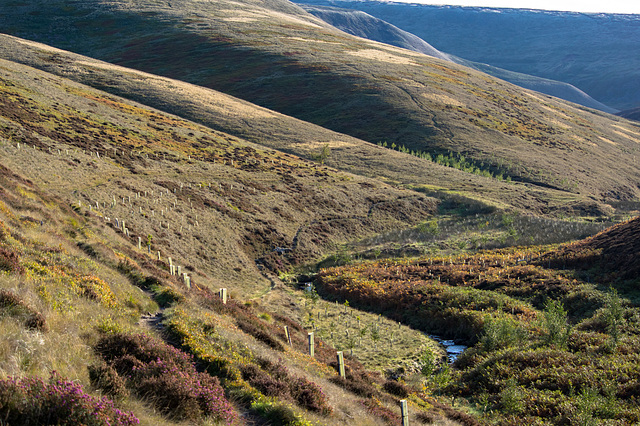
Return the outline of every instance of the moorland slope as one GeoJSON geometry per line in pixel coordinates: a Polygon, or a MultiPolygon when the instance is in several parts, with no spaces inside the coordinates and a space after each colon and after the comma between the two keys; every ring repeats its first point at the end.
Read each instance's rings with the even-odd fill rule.
{"type": "MultiPolygon", "coordinates": [[[[383,369],[413,364],[418,354],[426,350],[441,353],[430,339],[395,323],[304,297],[279,281],[278,273],[332,251],[338,244],[417,223],[434,212],[435,199],[259,146],[247,141],[27,66],[0,60],[0,329],[0,416],[9,424],[157,425],[162,424],[346,424],[388,424],[399,419],[399,401],[409,390],[380,374],[383,369]],[[369,365],[379,372],[371,372],[347,354],[345,379],[337,374],[336,349],[321,339],[330,335],[307,321],[321,314],[341,323],[352,317],[401,332],[404,355],[369,365]],[[307,356],[307,332],[318,332],[314,357],[307,356]],[[225,305],[216,292],[224,286],[230,299],[225,305]]],[[[411,417],[467,419],[463,424],[477,424],[471,417],[426,395],[411,417]]],[[[378,360],[389,347],[381,345],[368,353],[378,360]]]]}
{"type": "MultiPolygon", "coordinates": [[[[592,208],[594,216],[631,204],[612,200],[633,195],[631,171],[610,170],[613,179],[598,184],[612,193],[576,191],[548,188],[541,184],[510,182],[447,167],[406,152],[397,152],[277,113],[216,91],[91,59],[15,37],[2,35],[0,69],[0,373],[0,418],[11,424],[182,424],[399,425],[401,399],[408,400],[411,424],[477,425],[483,422],[639,422],[638,313],[633,301],[635,281],[601,273],[625,299],[594,281],[595,271],[575,268],[560,248],[535,246],[469,253],[485,240],[465,241],[473,227],[497,239],[533,242],[542,231],[571,236],[588,228],[580,222],[551,220],[520,226],[528,217],[500,212],[496,206],[543,213],[592,208]],[[321,270],[316,281],[320,295],[283,284],[297,265],[314,262],[331,253],[342,263],[352,260],[351,247],[404,231],[423,234],[449,233],[462,241],[416,259],[386,259],[321,270]],[[441,349],[419,330],[455,338],[474,346],[453,366],[448,365],[441,349]],[[339,374],[336,349],[345,351],[347,363],[344,379],[339,374]],[[314,356],[308,355],[309,332],[314,332],[314,356]],[[222,286],[232,298],[225,304],[217,292],[222,286]],[[443,196],[436,200],[409,187],[443,196]]],[[[616,153],[619,165],[626,165],[637,126],[509,86],[468,70],[386,46],[351,38],[328,28],[337,44],[364,43],[387,63],[417,61],[447,80],[448,102],[457,98],[455,87],[474,87],[468,94],[496,100],[529,99],[540,120],[563,120],[582,136],[599,137],[600,144],[565,146],[560,152],[582,151],[568,162],[601,154],[601,168],[580,165],[596,185],[616,153]]],[[[309,16],[285,3],[271,2],[258,15],[230,13],[226,23],[268,22],[308,38],[309,16]]],[[[50,3],[80,31],[98,31],[90,23],[104,17],[100,8],[84,15],[86,3],[50,3]]],[[[157,3],[100,3],[108,13],[123,6],[157,7],[157,3]]],[[[614,246],[628,244],[623,233],[610,240],[614,246]]],[[[148,22],[172,22],[168,11],[148,22]]]]}
{"type": "MultiPolygon", "coordinates": [[[[639,129],[630,122],[530,92],[465,67],[343,34],[289,2],[174,2],[170,4],[127,2],[114,3],[97,1],[72,3],[36,2],[3,7],[0,31],[20,35],[123,65],[213,88],[371,143],[399,147],[423,156],[426,151],[433,160],[440,154],[470,160],[466,168],[531,184],[535,190],[548,187],[558,192],[530,194],[523,198],[540,200],[537,211],[576,205],[591,208],[599,215],[608,212],[602,204],[638,196],[636,158],[639,129]]],[[[96,79],[93,85],[107,87],[114,84],[96,79]]],[[[20,51],[12,51],[11,60],[18,60],[20,51]]],[[[378,168],[362,162],[360,168],[378,168]]],[[[433,185],[442,185],[442,181],[431,179],[433,185]]]]}
{"type": "Polygon", "coordinates": [[[619,110],[637,107],[640,102],[640,92],[638,88],[638,74],[640,53],[638,49],[638,14],[597,14],[506,8],[438,6],[397,2],[327,0],[300,0],[299,3],[321,4],[362,11],[390,23],[423,39],[441,51],[472,61],[487,64],[504,69],[572,84],[602,103],[619,110]]]}
{"type": "Polygon", "coordinates": [[[556,97],[591,108],[610,113],[616,113],[616,109],[604,105],[570,84],[506,70],[480,63],[467,60],[441,52],[417,36],[361,11],[323,6],[302,4],[301,6],[307,11],[345,32],[361,37],[419,52],[481,71],[524,88],[532,90],[556,97]]]}

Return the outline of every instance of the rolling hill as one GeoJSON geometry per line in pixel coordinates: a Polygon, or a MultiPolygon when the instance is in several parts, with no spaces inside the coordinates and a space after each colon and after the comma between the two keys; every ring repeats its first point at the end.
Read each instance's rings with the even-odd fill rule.
{"type": "Polygon", "coordinates": [[[3,61],[2,76],[2,136],[6,141],[2,164],[9,170],[28,177],[50,193],[81,209],[94,209],[108,226],[117,230],[124,222],[131,233],[131,241],[153,235],[153,246],[162,246],[166,256],[188,260],[187,268],[215,281],[221,276],[225,282],[244,286],[248,294],[258,292],[267,285],[256,264],[263,262],[274,273],[291,265],[317,258],[337,243],[416,223],[434,211],[436,201],[418,193],[393,188],[383,183],[343,172],[258,146],[217,131],[125,101],[31,68],[3,61]],[[275,247],[284,247],[290,255],[280,256],[274,252],[275,247]],[[318,237],[316,227],[333,224],[318,237]],[[276,261],[285,263],[280,268],[274,265],[276,261]]]}
{"type": "Polygon", "coordinates": [[[616,109],[607,106],[597,101],[584,92],[569,84],[506,70],[480,63],[467,60],[448,54],[439,51],[418,37],[363,12],[332,7],[302,4],[304,9],[334,26],[350,34],[415,51],[473,68],[522,87],[556,97],[591,108],[610,113],[617,113],[616,109]]]}
{"type": "Polygon", "coordinates": [[[638,15],[588,14],[520,9],[445,6],[369,1],[311,1],[303,0],[298,3],[319,4],[363,11],[413,34],[428,42],[439,50],[469,60],[520,73],[568,83],[582,90],[598,101],[618,110],[624,110],[636,107],[640,104],[638,85],[638,59],[640,55],[636,41],[638,37],[638,15]]]}
{"type": "MultiPolygon", "coordinates": [[[[524,90],[470,69],[419,54],[346,35],[287,2],[243,3],[215,3],[171,2],[171,6],[152,3],[112,3],[96,1],[78,3],[34,2],[3,7],[0,31],[23,36],[122,65],[219,90],[257,104],[371,143],[405,148],[416,153],[428,153],[433,160],[440,154],[469,160],[471,169],[525,183],[522,207],[530,207],[532,198],[537,200],[537,212],[559,209],[606,214],[610,209],[602,204],[637,197],[637,169],[634,165],[638,131],[635,124],[524,90]]],[[[395,166],[374,167],[351,157],[344,164],[354,163],[369,174],[383,175],[395,166]]],[[[425,167],[425,180],[441,188],[446,180],[428,177],[430,167],[425,167]]],[[[96,79],[92,84],[102,89],[112,86],[115,82],[96,79]]],[[[8,47],[9,60],[19,60],[21,53],[8,47]]],[[[382,153],[360,144],[356,151],[382,153]]],[[[172,108],[164,100],[154,106],[172,108]]],[[[89,83],[90,74],[84,74],[84,83],[89,83]]],[[[469,183],[475,187],[474,177],[468,177],[469,183]]],[[[517,204],[520,198],[506,197],[517,204]]],[[[403,183],[415,183],[410,176],[403,183]]],[[[49,69],[56,70],[49,59],[49,69]]]]}
{"type": "Polygon", "coordinates": [[[0,330],[0,420],[7,424],[165,425],[399,425],[405,400],[411,424],[479,425],[486,423],[632,423],[640,421],[639,395],[637,279],[604,268],[599,260],[635,258],[636,219],[571,246],[555,244],[603,229],[603,220],[637,210],[635,152],[640,132],[638,124],[519,88],[459,65],[341,33],[289,2],[184,2],[13,2],[0,6],[0,27],[22,37],[0,34],[0,330]],[[452,365],[441,347],[427,332],[472,346],[452,365]],[[46,37],[52,43],[139,68],[129,68],[34,41],[46,37]],[[248,102],[246,98],[277,107],[291,116],[248,102]]]}
{"type": "MultiPolygon", "coordinates": [[[[7,424],[214,424],[345,424],[357,414],[360,424],[385,424],[399,417],[397,389],[389,393],[377,362],[370,363],[371,372],[346,353],[347,378],[337,375],[336,350],[318,336],[315,357],[307,356],[306,318],[320,310],[335,320],[354,313],[325,302],[311,304],[277,278],[296,265],[318,259],[342,243],[415,224],[436,212],[436,199],[279,152],[46,72],[2,59],[0,63],[0,323],[0,413],[7,424]],[[226,288],[230,300],[224,304],[217,289],[226,288]],[[291,344],[283,332],[288,326],[291,344]]],[[[410,364],[420,351],[440,352],[434,342],[414,331],[360,312],[358,318],[400,331],[407,350],[383,364],[391,369],[410,364]]],[[[467,425],[477,422],[447,404],[432,399],[430,410],[415,409],[411,417],[468,418],[467,425]]],[[[237,113],[257,112],[236,100],[237,113]]],[[[369,353],[379,360],[385,347],[369,353]]]]}

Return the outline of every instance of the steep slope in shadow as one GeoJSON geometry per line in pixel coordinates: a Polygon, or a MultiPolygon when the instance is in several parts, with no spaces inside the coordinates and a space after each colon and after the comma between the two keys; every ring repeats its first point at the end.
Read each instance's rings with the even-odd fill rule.
{"type": "Polygon", "coordinates": [[[616,113],[617,110],[597,101],[571,84],[510,71],[477,62],[471,61],[441,52],[417,36],[361,11],[333,7],[301,4],[305,10],[337,28],[350,34],[376,41],[411,50],[476,69],[524,88],[536,91],[608,113],[616,113]]]}

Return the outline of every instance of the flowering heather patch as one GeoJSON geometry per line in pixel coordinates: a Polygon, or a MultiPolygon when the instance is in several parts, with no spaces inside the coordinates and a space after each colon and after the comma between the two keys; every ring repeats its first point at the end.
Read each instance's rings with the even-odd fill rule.
{"type": "Polygon", "coordinates": [[[125,378],[127,386],[139,395],[149,398],[156,407],[164,414],[180,420],[186,419],[197,422],[208,416],[231,425],[238,416],[225,398],[223,390],[217,378],[196,371],[192,357],[178,349],[143,334],[131,335],[119,333],[103,337],[96,345],[96,349],[110,366],[121,376],[125,378]]]}
{"type": "MultiPolygon", "coordinates": [[[[174,338],[181,342],[182,346],[195,355],[199,362],[207,366],[207,371],[221,378],[226,389],[239,401],[249,406],[251,410],[273,424],[307,424],[292,409],[274,398],[295,401],[303,408],[326,415],[332,412],[325,395],[317,385],[304,379],[293,378],[284,366],[260,359],[259,366],[252,361],[256,358],[250,351],[218,337],[213,338],[205,331],[207,318],[196,320],[181,309],[176,309],[170,317],[168,328],[174,338]]],[[[228,313],[238,311],[247,314],[247,307],[229,306],[220,304],[219,308],[228,313]]]]}
{"type": "Polygon", "coordinates": [[[132,413],[121,411],[114,406],[113,402],[106,398],[99,399],[85,393],[80,385],[63,379],[53,372],[48,382],[35,378],[29,378],[0,380],[0,418],[4,424],[15,426],[26,426],[40,424],[71,425],[102,426],[102,425],[121,426],[140,424],[138,420],[132,413]]]}

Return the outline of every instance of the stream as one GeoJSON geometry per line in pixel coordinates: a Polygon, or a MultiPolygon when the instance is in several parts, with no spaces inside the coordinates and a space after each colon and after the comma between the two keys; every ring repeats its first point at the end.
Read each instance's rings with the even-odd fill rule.
{"type": "Polygon", "coordinates": [[[451,364],[456,361],[457,357],[463,353],[468,347],[463,345],[456,344],[454,340],[447,340],[443,339],[438,336],[434,335],[429,335],[429,337],[436,341],[445,348],[447,355],[448,363],[451,364]]]}

